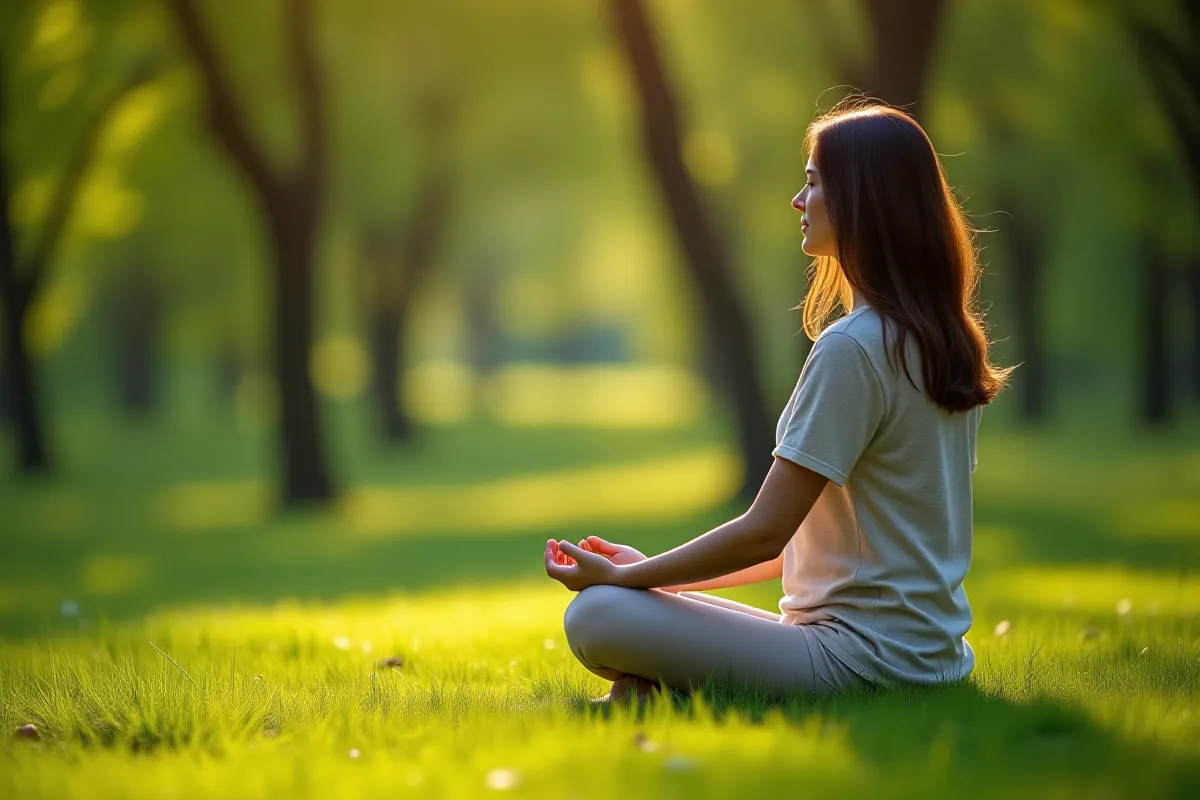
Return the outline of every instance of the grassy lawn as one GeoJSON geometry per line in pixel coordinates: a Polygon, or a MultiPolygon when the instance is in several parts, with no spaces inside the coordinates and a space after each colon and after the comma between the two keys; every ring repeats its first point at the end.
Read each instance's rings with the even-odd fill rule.
{"type": "MultiPolygon", "coordinates": [[[[981,441],[976,486],[976,556],[967,588],[977,617],[970,638],[980,660],[970,682],[945,689],[771,704],[714,690],[658,703],[643,716],[589,717],[580,702],[606,685],[579,667],[565,645],[560,620],[571,595],[544,577],[539,559],[545,538],[597,534],[658,553],[740,511],[719,501],[736,479],[736,467],[712,430],[637,432],[526,430],[468,426],[442,429],[405,456],[365,446],[345,447],[338,467],[353,488],[333,511],[279,518],[271,514],[262,443],[209,429],[126,431],[79,419],[64,430],[68,473],[52,484],[0,483],[0,724],[9,732],[33,722],[41,739],[0,739],[0,796],[292,796],[510,793],[570,797],[629,797],[834,792],[840,795],[1200,796],[1200,439],[1192,431],[1152,438],[1114,432],[1111,437],[990,435],[981,441]]],[[[779,587],[763,584],[722,593],[769,609],[778,601],[779,587]]]]}

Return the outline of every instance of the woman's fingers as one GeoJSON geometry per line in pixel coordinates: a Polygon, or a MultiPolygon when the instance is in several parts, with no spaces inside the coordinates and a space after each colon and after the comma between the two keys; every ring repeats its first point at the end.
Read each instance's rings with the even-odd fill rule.
{"type": "Polygon", "coordinates": [[[604,540],[596,536],[589,536],[587,539],[588,542],[596,552],[606,555],[611,555],[616,553],[619,548],[615,545],[604,540]]]}
{"type": "Polygon", "coordinates": [[[574,566],[574,561],[570,559],[560,552],[553,548],[548,544],[544,552],[544,564],[547,575],[561,582],[574,566]],[[568,563],[563,563],[560,558],[567,558],[568,563]]]}
{"type": "Polygon", "coordinates": [[[560,550],[572,558],[577,559],[591,555],[598,555],[596,554],[589,554],[588,552],[565,540],[563,540],[558,543],[560,550]]]}

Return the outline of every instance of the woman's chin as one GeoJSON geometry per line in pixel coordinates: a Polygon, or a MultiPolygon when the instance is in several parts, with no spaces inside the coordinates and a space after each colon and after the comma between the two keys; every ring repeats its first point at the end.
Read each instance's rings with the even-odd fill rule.
{"type": "Polygon", "coordinates": [[[814,258],[820,257],[828,255],[827,248],[821,247],[819,243],[813,241],[806,235],[801,244],[801,250],[807,255],[814,258]]]}

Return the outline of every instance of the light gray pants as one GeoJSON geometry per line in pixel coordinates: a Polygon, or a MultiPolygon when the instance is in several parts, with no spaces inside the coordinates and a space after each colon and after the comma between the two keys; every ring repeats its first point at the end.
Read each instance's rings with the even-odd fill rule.
{"type": "Polygon", "coordinates": [[[829,653],[808,626],[786,622],[780,615],[701,592],[674,593],[599,585],[580,591],[565,610],[564,623],[567,640],[576,658],[589,670],[611,681],[623,673],[658,681],[671,688],[684,691],[700,687],[710,676],[718,683],[764,691],[778,697],[796,690],[808,696],[844,690],[867,682],[829,653]]]}

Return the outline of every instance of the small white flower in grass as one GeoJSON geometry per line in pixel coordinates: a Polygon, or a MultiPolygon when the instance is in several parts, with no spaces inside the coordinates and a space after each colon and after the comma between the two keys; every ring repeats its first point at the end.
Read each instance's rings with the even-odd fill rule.
{"type": "Polygon", "coordinates": [[[1117,603],[1116,610],[1117,614],[1121,616],[1127,616],[1132,612],[1133,606],[1132,600],[1128,598],[1124,598],[1117,603]]]}
{"type": "Polygon", "coordinates": [[[342,636],[335,636],[332,641],[336,648],[342,650],[349,650],[351,643],[348,637],[342,636]]]}
{"type": "Polygon", "coordinates": [[[556,645],[555,640],[548,638],[544,640],[543,645],[544,649],[549,650],[555,649],[556,645]]]}
{"type": "Polygon", "coordinates": [[[486,779],[486,784],[490,789],[498,791],[505,791],[516,787],[520,781],[520,777],[515,770],[508,768],[496,768],[489,772],[486,779]]]}
{"type": "Polygon", "coordinates": [[[355,760],[359,758],[361,754],[358,748],[351,748],[348,753],[349,759],[355,760]]]}
{"type": "Polygon", "coordinates": [[[1002,637],[1009,633],[1012,626],[1010,620],[1003,620],[997,624],[994,630],[995,636],[1002,637]]]}
{"type": "Polygon", "coordinates": [[[75,601],[71,599],[63,599],[60,604],[60,611],[63,616],[68,617],[75,617],[79,612],[79,604],[75,601]]]}

